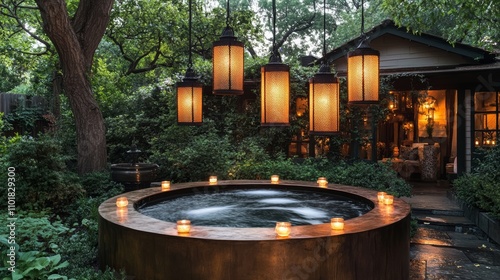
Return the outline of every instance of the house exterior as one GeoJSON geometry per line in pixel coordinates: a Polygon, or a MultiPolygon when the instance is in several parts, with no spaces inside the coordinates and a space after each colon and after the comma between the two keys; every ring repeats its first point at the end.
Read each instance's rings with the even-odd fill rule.
{"type": "MultiPolygon", "coordinates": [[[[392,96],[389,109],[394,112],[394,118],[379,127],[377,135],[377,142],[390,143],[398,147],[432,141],[438,143],[440,148],[440,170],[443,175],[447,162],[457,174],[469,171],[473,168],[473,157],[475,149],[492,147],[498,143],[500,124],[500,62],[493,53],[467,45],[458,43],[451,45],[445,39],[428,34],[413,34],[404,27],[398,27],[389,19],[365,33],[371,48],[380,51],[380,77],[392,76],[393,82],[390,92],[392,96]],[[432,134],[429,138],[429,127],[432,134]]],[[[346,77],[347,67],[347,53],[355,48],[361,43],[362,35],[327,53],[325,59],[333,66],[339,77],[346,77]]]]}

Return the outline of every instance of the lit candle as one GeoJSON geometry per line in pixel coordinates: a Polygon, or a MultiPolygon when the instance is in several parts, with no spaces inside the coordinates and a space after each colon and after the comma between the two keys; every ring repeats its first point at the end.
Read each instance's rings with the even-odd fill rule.
{"type": "Polygon", "coordinates": [[[278,236],[284,237],[289,236],[289,235],[291,231],[291,223],[289,222],[277,222],[276,224],[275,231],[278,236]]]}
{"type": "Polygon", "coordinates": [[[272,175],[271,178],[271,183],[274,184],[278,184],[279,182],[279,175],[272,175]]]}
{"type": "Polygon", "coordinates": [[[125,197],[118,197],[116,200],[116,206],[119,207],[126,207],[128,204],[128,199],[125,197]]]}
{"type": "Polygon", "coordinates": [[[217,176],[210,176],[209,179],[209,184],[213,185],[216,184],[217,184],[217,176]]]}
{"type": "Polygon", "coordinates": [[[479,140],[475,140],[475,145],[478,146],[479,146],[479,140]]]}
{"type": "Polygon", "coordinates": [[[491,144],[491,140],[489,139],[487,139],[486,142],[487,145],[490,145],[491,144]]]}
{"type": "Polygon", "coordinates": [[[496,143],[496,141],[494,140],[492,140],[492,145],[495,145],[496,143]]]}
{"type": "Polygon", "coordinates": [[[317,181],[318,185],[321,187],[327,187],[328,183],[327,179],[325,178],[327,177],[319,177],[317,181]]]}
{"type": "Polygon", "coordinates": [[[392,205],[393,203],[393,195],[385,195],[384,198],[384,204],[387,205],[392,205]]]}
{"type": "Polygon", "coordinates": [[[386,194],[385,192],[379,192],[378,191],[377,196],[379,202],[383,202],[384,200],[384,196],[385,198],[386,194]]]}
{"type": "Polygon", "coordinates": [[[166,190],[170,189],[170,181],[163,181],[162,180],[161,185],[162,190],[166,190]]]}
{"type": "Polygon", "coordinates": [[[344,228],[344,219],[342,218],[331,218],[331,228],[334,230],[343,230],[344,228]]]}
{"type": "Polygon", "coordinates": [[[178,220],[177,223],[177,232],[180,233],[189,233],[191,228],[191,224],[190,220],[178,220]]]}

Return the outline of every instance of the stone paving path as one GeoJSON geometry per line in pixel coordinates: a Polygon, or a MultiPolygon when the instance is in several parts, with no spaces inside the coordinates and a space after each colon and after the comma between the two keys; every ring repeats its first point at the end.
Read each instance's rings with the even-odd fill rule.
{"type": "Polygon", "coordinates": [[[412,198],[404,198],[412,207],[412,214],[419,223],[416,235],[412,238],[410,246],[410,279],[437,279],[496,280],[500,279],[500,246],[489,241],[487,237],[472,223],[461,215],[460,209],[456,204],[447,198],[447,193],[450,189],[446,182],[441,181],[433,184],[429,183],[409,182],[414,186],[412,198]]]}

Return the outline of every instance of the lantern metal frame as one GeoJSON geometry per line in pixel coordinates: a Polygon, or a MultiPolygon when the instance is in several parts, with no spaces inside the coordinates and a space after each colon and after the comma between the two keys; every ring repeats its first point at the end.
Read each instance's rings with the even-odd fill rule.
{"type": "Polygon", "coordinates": [[[213,67],[212,71],[213,81],[213,94],[218,95],[242,95],[244,92],[243,86],[244,82],[244,45],[242,42],[238,41],[233,29],[229,26],[230,12],[229,0],[228,0],[226,9],[227,13],[226,18],[226,25],[220,37],[219,41],[214,42],[212,48],[213,58],[212,62],[213,67]],[[227,58],[223,61],[215,61],[220,58],[215,50],[219,48],[222,48],[226,50],[227,58]],[[227,86],[222,86],[220,80],[223,79],[227,81],[227,86]],[[235,62],[232,60],[240,60],[241,63],[235,62]],[[227,77],[220,77],[220,75],[227,75],[227,77]]]}

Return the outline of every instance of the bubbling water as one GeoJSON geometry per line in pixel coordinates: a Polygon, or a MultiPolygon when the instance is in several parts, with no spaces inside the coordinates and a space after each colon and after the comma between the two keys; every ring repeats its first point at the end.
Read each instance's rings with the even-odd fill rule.
{"type": "Polygon", "coordinates": [[[363,202],[338,195],[321,192],[294,190],[248,189],[234,189],[210,193],[186,195],[164,200],[155,204],[141,206],[138,210],[145,215],[169,222],[185,219],[191,220],[193,224],[206,226],[229,227],[274,227],[276,221],[290,221],[294,225],[309,225],[329,222],[331,217],[341,217],[348,219],[360,216],[369,211],[371,207],[363,202]]]}

